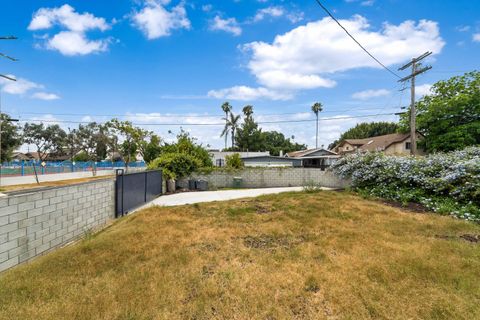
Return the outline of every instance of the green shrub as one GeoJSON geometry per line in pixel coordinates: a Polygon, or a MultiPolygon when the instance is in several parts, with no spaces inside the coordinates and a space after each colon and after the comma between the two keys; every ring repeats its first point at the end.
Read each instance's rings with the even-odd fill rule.
{"type": "Polygon", "coordinates": [[[189,175],[196,170],[202,166],[202,161],[195,157],[191,155],[183,153],[164,153],[159,157],[151,162],[148,166],[149,169],[163,169],[163,175],[168,179],[175,179],[185,177],[189,175]]]}
{"type": "Polygon", "coordinates": [[[237,153],[233,153],[235,154],[227,155],[225,157],[226,167],[234,169],[240,169],[244,167],[244,164],[239,154],[237,153]]]}

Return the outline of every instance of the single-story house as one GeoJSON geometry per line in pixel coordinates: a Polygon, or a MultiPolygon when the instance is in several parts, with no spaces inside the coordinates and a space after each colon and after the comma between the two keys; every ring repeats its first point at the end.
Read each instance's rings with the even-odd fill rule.
{"type": "Polygon", "coordinates": [[[264,167],[295,167],[318,168],[324,170],[340,157],[334,152],[321,148],[317,148],[315,149],[310,149],[287,153],[283,156],[272,156],[268,155],[258,156],[242,157],[245,166],[264,167]]]}
{"type": "Polygon", "coordinates": [[[225,160],[226,155],[239,154],[241,158],[255,157],[262,156],[270,156],[270,154],[268,151],[262,152],[245,152],[229,151],[209,150],[209,153],[211,158],[214,165],[218,167],[222,167],[226,165],[225,160]]]}
{"type": "MultiPolygon", "coordinates": [[[[411,141],[409,133],[401,134],[403,133],[395,133],[386,135],[378,136],[362,139],[345,139],[333,148],[333,151],[342,155],[360,151],[380,151],[390,155],[409,155],[410,153],[411,141]]],[[[419,148],[416,153],[422,156],[425,152],[419,148]]],[[[417,141],[423,139],[423,136],[419,133],[417,133],[417,141]]]]}
{"type": "Polygon", "coordinates": [[[310,149],[292,152],[286,154],[285,157],[290,158],[302,159],[302,166],[312,168],[319,168],[324,170],[333,164],[340,156],[336,153],[332,151],[321,148],[313,148],[315,149],[310,149]]]}
{"type": "Polygon", "coordinates": [[[12,153],[12,158],[11,156],[12,161],[27,161],[31,159],[25,154],[21,152],[17,151],[12,153]]]}
{"type": "Polygon", "coordinates": [[[247,167],[302,167],[302,161],[301,159],[281,157],[279,156],[262,155],[258,156],[242,157],[243,164],[247,167]]]}

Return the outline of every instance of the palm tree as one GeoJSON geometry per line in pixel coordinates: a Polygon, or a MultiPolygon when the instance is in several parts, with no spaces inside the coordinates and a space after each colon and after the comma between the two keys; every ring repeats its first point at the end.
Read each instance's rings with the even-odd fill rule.
{"type": "Polygon", "coordinates": [[[234,115],[231,111],[229,114],[230,118],[226,117],[225,116],[226,123],[223,131],[222,132],[221,136],[227,135],[230,130],[231,132],[232,148],[234,147],[235,141],[235,133],[239,126],[240,115],[234,115]]]}
{"type": "Polygon", "coordinates": [[[245,116],[248,118],[253,114],[253,106],[249,105],[245,106],[242,110],[245,116]]]}
{"type": "Polygon", "coordinates": [[[323,110],[322,106],[323,107],[321,103],[317,102],[313,104],[311,108],[314,113],[315,113],[316,117],[316,148],[318,148],[318,114],[323,110]]]}
{"type": "MultiPolygon", "coordinates": [[[[223,111],[223,112],[225,112],[226,127],[227,125],[227,121],[228,115],[231,111],[232,110],[232,106],[228,103],[230,102],[224,102],[221,107],[223,111]]],[[[228,129],[225,133],[225,150],[227,147],[228,133],[228,129]]]]}

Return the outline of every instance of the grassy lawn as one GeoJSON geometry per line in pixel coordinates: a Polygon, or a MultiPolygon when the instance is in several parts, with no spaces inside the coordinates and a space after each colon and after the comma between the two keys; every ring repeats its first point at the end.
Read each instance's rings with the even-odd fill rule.
{"type": "Polygon", "coordinates": [[[348,193],[323,191],[316,193],[289,193],[252,199],[165,208],[151,208],[119,220],[109,228],[82,241],[0,275],[0,319],[354,319],[377,318],[400,319],[480,319],[480,245],[459,237],[466,234],[480,234],[480,226],[446,217],[408,212],[376,202],[365,200],[348,193]]]}

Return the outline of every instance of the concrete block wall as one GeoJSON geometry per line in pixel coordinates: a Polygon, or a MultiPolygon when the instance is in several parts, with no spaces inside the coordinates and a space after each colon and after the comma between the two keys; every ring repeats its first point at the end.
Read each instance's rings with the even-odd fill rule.
{"type": "Polygon", "coordinates": [[[114,218],[114,180],[100,180],[74,185],[48,189],[4,197],[0,198],[0,272],[33,258],[55,248],[66,244],[84,235],[91,230],[99,228],[107,223],[109,219],[114,218]]]}
{"type": "Polygon", "coordinates": [[[232,187],[233,183],[234,177],[242,177],[242,187],[251,188],[274,187],[304,186],[313,183],[324,187],[339,188],[343,188],[348,186],[350,182],[341,179],[329,171],[323,171],[317,168],[296,168],[288,167],[286,168],[245,168],[242,170],[232,172],[226,171],[214,171],[209,174],[193,174],[191,178],[199,180],[200,179],[208,181],[210,189],[232,187]]]}

